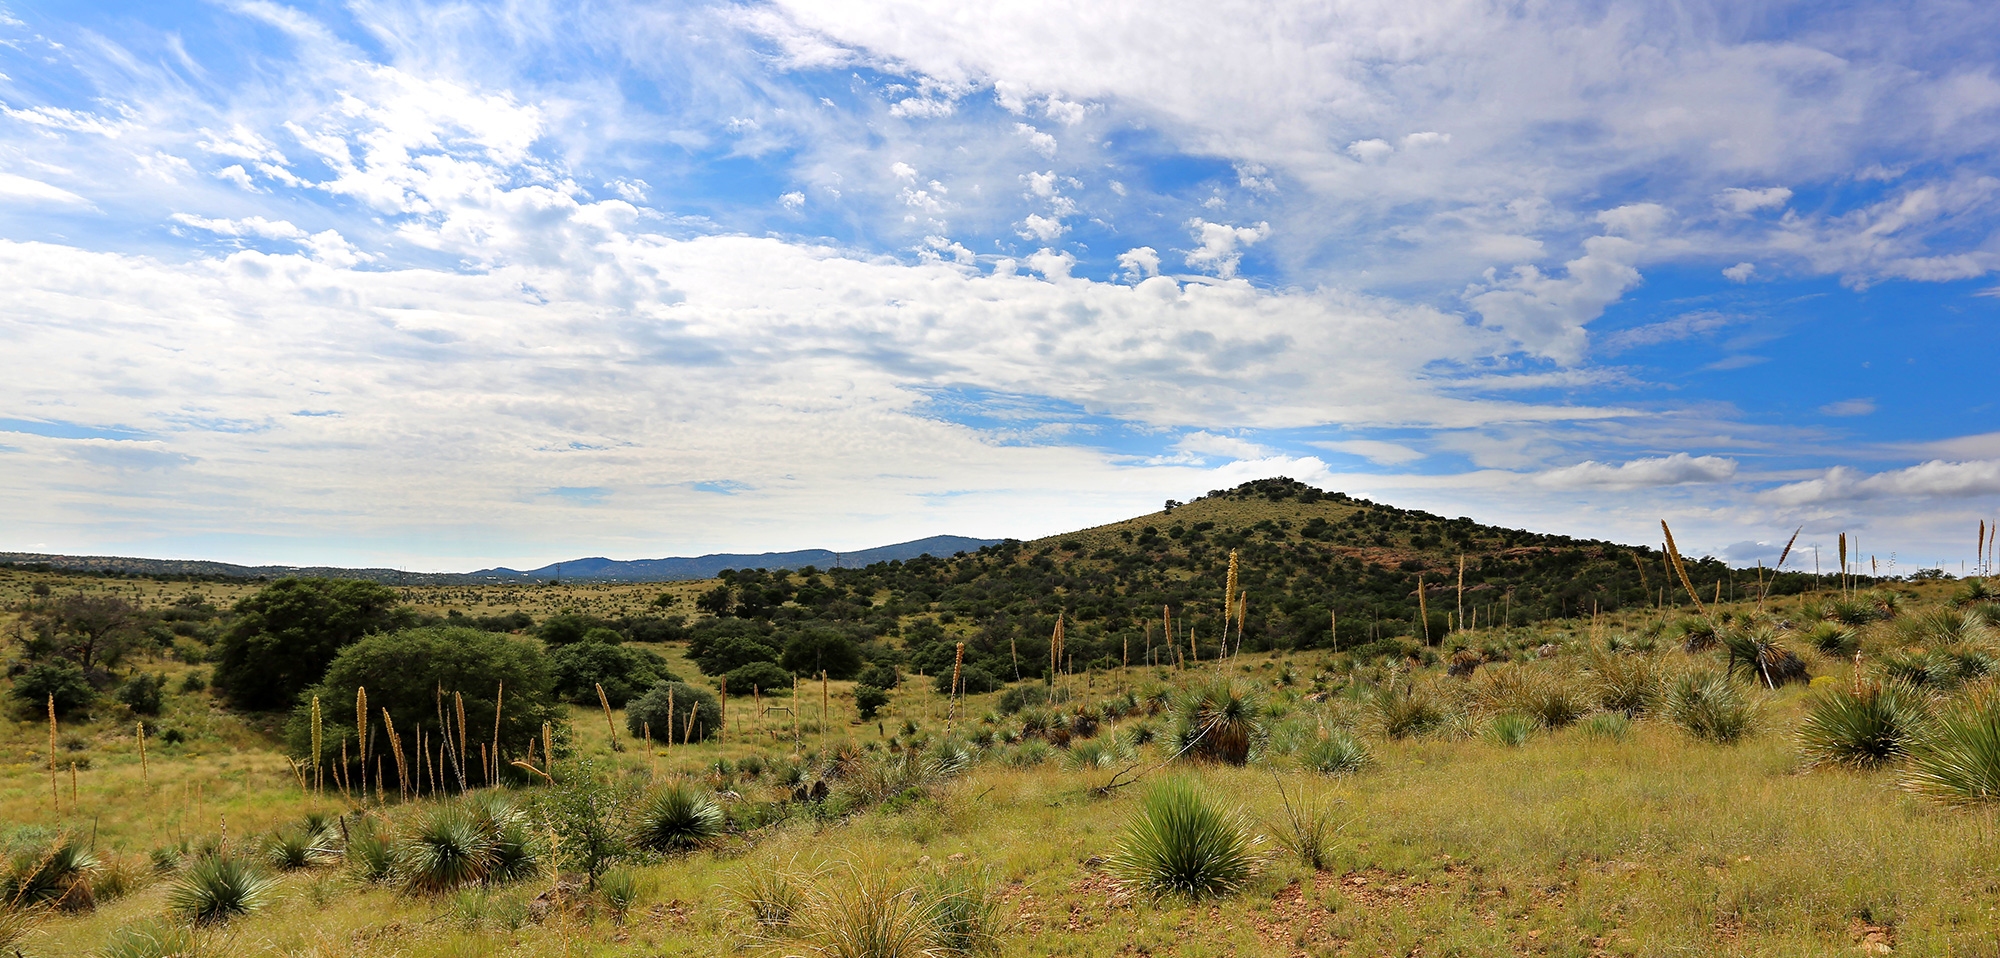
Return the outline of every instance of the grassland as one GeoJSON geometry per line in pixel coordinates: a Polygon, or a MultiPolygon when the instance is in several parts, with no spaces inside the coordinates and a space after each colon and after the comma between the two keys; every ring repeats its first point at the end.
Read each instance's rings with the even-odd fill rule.
{"type": "MultiPolygon", "coordinates": [[[[271,905],[195,936],[201,955],[696,955],[800,952],[800,943],[768,941],[735,901],[745,883],[783,873],[813,874],[823,888],[913,887],[942,871],[976,871],[990,879],[1001,954],[1350,955],[1400,954],[1647,955],[1983,954],[1994,948],[2000,861],[1991,806],[1945,807],[1907,792],[1901,767],[1809,770],[1794,737],[1813,690],[1739,682],[1754,711],[1753,733],[1733,746],[1697,741],[1654,710],[1630,722],[1538,724],[1518,748],[1492,735],[1506,683],[1527,676],[1590,696],[1594,655],[1646,662],[1665,677],[1720,665],[1719,653],[1683,652],[1667,612],[1634,612],[1447,636],[1423,664],[1359,661],[1323,650],[1252,653],[1190,671],[1103,669],[1061,677],[1066,717],[1088,707],[1102,723],[1094,735],[1022,734],[1053,714],[1041,705],[1003,715],[998,693],[952,701],[920,681],[903,682],[878,723],[855,720],[851,683],[811,684],[767,713],[734,698],[722,741],[650,750],[612,731],[598,709],[571,710],[574,751],[560,760],[628,790],[679,777],[720,793],[736,827],[714,846],[683,855],[636,855],[617,867],[637,899],[621,916],[600,894],[570,893],[586,906],[536,912],[553,876],[426,897],[359,880],[338,861],[282,874],[271,905]],[[1284,802],[1303,799],[1329,808],[1342,824],[1322,870],[1269,852],[1256,878],[1235,896],[1196,904],[1148,901],[1127,891],[1105,867],[1150,780],[1186,774],[1268,840],[1278,836],[1284,802]],[[1171,762],[1170,714],[1149,714],[1174,688],[1221,672],[1254,698],[1269,739],[1246,767],[1171,762]],[[871,796],[867,772],[903,754],[963,747],[971,767],[871,796]],[[1327,729],[1352,729],[1374,754],[1368,769],[1335,778],[1300,770],[1297,755],[1327,729]],[[1399,686],[1433,697],[1442,719],[1422,735],[1387,735],[1373,697],[1399,686]],[[849,769],[825,804],[788,802],[795,780],[812,781],[842,754],[849,769]],[[1452,647],[1488,660],[1466,679],[1443,675],[1452,647]],[[1123,743],[1100,765],[1093,743],[1123,743]]],[[[161,656],[131,664],[167,676],[168,698],[142,766],[135,718],[110,705],[58,730],[52,778],[46,718],[10,714],[0,733],[0,838],[24,848],[58,830],[90,842],[121,881],[90,912],[44,915],[16,946],[26,955],[161,954],[132,930],[161,932],[175,850],[223,841],[244,850],[311,811],[351,812],[404,824],[430,803],[353,803],[304,792],[280,749],[274,717],[231,713],[184,681],[207,667],[161,656]]],[[[409,588],[402,595],[423,611],[617,614],[645,608],[669,587],[690,598],[712,582],[661,587],[409,588]]],[[[140,582],[0,570],[0,602],[19,609],[35,590],[114,589],[149,606],[169,606],[192,589],[221,606],[253,586],[140,582]]],[[[1822,689],[1853,684],[1855,662],[1792,639],[1822,689]]],[[[1864,673],[1910,642],[1895,620],[1860,627],[1864,673]]],[[[1944,601],[1951,583],[1903,586],[1901,620],[1944,601]]],[[[1767,617],[1804,625],[1812,595],[1777,599],[1767,617]]],[[[696,673],[678,643],[654,646],[682,675],[696,673]]],[[[1756,615],[1750,603],[1726,603],[1715,612],[1738,622],[1756,615]]],[[[514,790],[531,805],[547,788],[514,790]]]]}

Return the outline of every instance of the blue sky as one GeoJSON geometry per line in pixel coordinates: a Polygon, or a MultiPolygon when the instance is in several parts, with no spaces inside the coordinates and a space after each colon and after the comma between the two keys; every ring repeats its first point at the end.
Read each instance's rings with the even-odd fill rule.
{"type": "Polygon", "coordinates": [[[1886,569],[1971,560],[1977,521],[2000,515],[2000,412],[1990,395],[2000,294],[2000,11],[1979,3],[918,4],[914,3],[0,3],[0,351],[0,549],[458,569],[570,558],[869,546],[931,534],[1033,537],[1125,517],[1251,478],[1280,474],[1407,506],[1514,526],[1651,543],[1663,517],[1694,550],[1768,563],[1795,527],[1805,544],[1849,533],[1886,569]]]}

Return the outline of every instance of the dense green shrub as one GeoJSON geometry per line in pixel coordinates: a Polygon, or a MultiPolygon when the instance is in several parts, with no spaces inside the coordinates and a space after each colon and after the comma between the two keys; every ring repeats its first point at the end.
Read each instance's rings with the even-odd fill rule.
{"type": "Polygon", "coordinates": [[[663,682],[627,707],[628,730],[635,739],[650,734],[654,741],[704,741],[718,733],[721,719],[720,703],[713,692],[682,682],[663,682]]]}
{"type": "Polygon", "coordinates": [[[864,683],[855,686],[854,695],[859,718],[864,721],[874,719],[881,710],[889,704],[891,698],[884,689],[864,683]]]}
{"type": "MultiPolygon", "coordinates": [[[[446,740],[439,713],[453,730],[450,739],[457,741],[456,694],[463,696],[469,741],[490,744],[494,734],[496,701],[504,706],[499,723],[499,747],[504,754],[525,755],[530,741],[540,736],[543,724],[559,720],[551,659],[533,640],[464,628],[433,627],[367,636],[342,650],[319,682],[304,693],[286,729],[288,744],[294,756],[308,757],[312,740],[310,700],[320,697],[323,719],[322,762],[337,764],[343,738],[349,739],[349,759],[356,759],[354,713],[357,689],[365,687],[377,755],[389,751],[382,714],[389,713],[408,753],[413,755],[419,728],[431,743],[446,740]]],[[[475,757],[465,763],[474,782],[479,764],[475,757]]],[[[393,765],[386,765],[384,775],[393,774],[393,765]]]]}
{"type": "Polygon", "coordinates": [[[138,715],[158,715],[163,705],[164,677],[141,672],[135,674],[119,687],[117,699],[138,715]]]}
{"type": "Polygon", "coordinates": [[[865,669],[856,677],[858,682],[884,690],[896,688],[901,680],[901,675],[894,665],[880,662],[865,669]]]}
{"type": "Polygon", "coordinates": [[[247,709],[282,709],[294,706],[301,691],[321,680],[341,649],[369,634],[385,632],[414,622],[414,612],[396,606],[396,592],[382,585],[358,580],[286,578],[236,603],[237,619],[217,644],[213,685],[234,706],[247,709]]]}
{"type": "MultiPolygon", "coordinates": [[[[963,695],[972,695],[989,693],[1004,688],[1004,683],[987,669],[979,665],[967,664],[959,670],[957,678],[958,692],[963,695]]],[[[941,694],[952,694],[954,678],[951,667],[947,666],[934,680],[934,689],[941,694]]]]}
{"type": "Polygon", "coordinates": [[[536,629],[536,634],[550,649],[585,641],[594,641],[614,644],[623,640],[623,636],[610,627],[611,622],[596,616],[570,613],[553,616],[543,621],[536,629]]]}
{"type": "Polygon", "coordinates": [[[44,715],[52,696],[57,715],[65,716],[88,707],[96,698],[96,691],[87,680],[84,670],[74,663],[59,659],[33,665],[14,680],[13,695],[23,713],[30,717],[44,715]]]}
{"type": "Polygon", "coordinates": [[[809,628],[792,637],[785,645],[780,665],[789,671],[799,675],[818,676],[823,672],[830,679],[851,679],[858,673],[864,663],[859,649],[850,638],[835,630],[823,628],[809,628]]]}
{"type": "Polygon", "coordinates": [[[670,671],[664,658],[651,650],[592,640],[556,646],[550,654],[555,694],[564,701],[592,707],[599,704],[596,689],[600,684],[612,708],[620,708],[660,682],[680,679],[670,671]]]}
{"type": "Polygon", "coordinates": [[[793,675],[775,663],[760,661],[745,664],[725,674],[729,693],[734,696],[750,696],[754,694],[769,694],[789,693],[793,685],[793,675]]]}

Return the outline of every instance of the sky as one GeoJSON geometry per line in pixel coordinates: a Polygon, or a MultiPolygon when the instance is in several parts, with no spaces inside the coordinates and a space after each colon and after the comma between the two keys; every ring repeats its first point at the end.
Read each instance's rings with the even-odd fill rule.
{"type": "Polygon", "coordinates": [[[1684,551],[1769,566],[1796,529],[1801,561],[1830,567],[1840,533],[1883,573],[1976,562],[1977,523],[2000,516],[2000,75],[2000,6],[1987,2],[1144,2],[953,4],[903,2],[29,2],[0,1],[0,550],[455,570],[567,560],[874,546],[933,534],[1033,538],[1125,518],[1274,474],[1392,504],[1538,531],[1656,544],[1665,518],[1684,551]]]}

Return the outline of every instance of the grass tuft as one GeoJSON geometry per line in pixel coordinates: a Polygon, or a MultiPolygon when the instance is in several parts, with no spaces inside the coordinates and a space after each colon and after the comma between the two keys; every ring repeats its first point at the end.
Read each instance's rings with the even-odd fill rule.
{"type": "Polygon", "coordinates": [[[726,818],[712,796],[687,781],[675,781],[664,786],[646,802],[640,812],[633,839],[635,844],[648,850],[666,852],[685,851],[713,843],[722,833],[726,818]]]}
{"type": "Polygon", "coordinates": [[[1372,764],[1373,756],[1365,742],[1345,729],[1330,729],[1322,736],[1310,740],[1300,747],[1295,757],[1301,769],[1327,775],[1344,775],[1357,773],[1372,764]]]}
{"type": "Polygon", "coordinates": [[[1664,711],[1669,720],[1697,739],[1718,744],[1733,744],[1749,733],[1753,724],[1752,709],[1740,690],[1726,674],[1704,671],[1685,673],[1670,686],[1664,699],[1664,711]]]}
{"type": "Polygon", "coordinates": [[[2000,693],[1984,688],[1936,718],[1910,751],[1910,767],[1903,785],[1912,792],[1948,805],[1973,805],[2000,800],[2000,693]]]}

